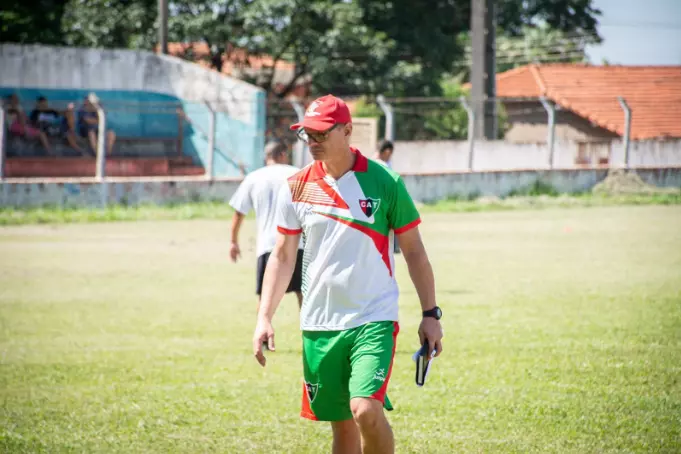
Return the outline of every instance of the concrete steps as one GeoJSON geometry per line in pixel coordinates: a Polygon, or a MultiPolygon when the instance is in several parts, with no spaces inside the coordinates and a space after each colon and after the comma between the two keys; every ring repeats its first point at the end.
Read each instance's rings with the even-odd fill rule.
{"type": "MultiPolygon", "coordinates": [[[[179,156],[182,152],[182,144],[175,138],[130,138],[118,137],[114,145],[113,157],[170,157],[179,156]]],[[[19,138],[10,136],[7,141],[6,156],[11,157],[47,157],[47,153],[37,141],[29,141],[19,138]]],[[[54,156],[69,157],[80,157],[80,154],[68,146],[65,140],[51,138],[50,142],[54,156]]],[[[78,138],[79,144],[93,157],[95,152],[90,149],[87,142],[83,138],[78,138]]]]}
{"type": "MultiPolygon", "coordinates": [[[[5,166],[5,177],[10,178],[43,177],[94,177],[96,173],[96,159],[89,157],[11,157],[6,159],[5,166]]],[[[203,175],[204,171],[203,167],[194,165],[190,157],[161,158],[151,157],[123,158],[114,156],[107,159],[105,167],[105,175],[115,177],[123,177],[203,175]]]]}

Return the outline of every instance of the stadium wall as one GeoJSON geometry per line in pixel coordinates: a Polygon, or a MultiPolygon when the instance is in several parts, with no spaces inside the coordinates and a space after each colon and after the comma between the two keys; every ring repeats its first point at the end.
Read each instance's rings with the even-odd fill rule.
{"type": "Polygon", "coordinates": [[[177,137],[179,130],[175,108],[180,104],[189,121],[185,123],[183,148],[186,155],[192,156],[197,164],[205,164],[209,153],[207,133],[209,129],[210,111],[207,102],[216,112],[216,149],[213,172],[216,177],[238,176],[240,171],[233,161],[235,157],[251,169],[262,166],[265,131],[265,95],[263,89],[174,57],[139,51],[53,47],[49,46],[2,44],[0,48],[0,95],[18,93],[27,111],[41,94],[51,101],[78,102],[90,92],[95,92],[100,99],[107,114],[107,125],[121,137],[177,137]]]}
{"type": "MultiPolygon", "coordinates": [[[[399,173],[424,173],[464,171],[468,169],[469,143],[464,141],[397,141],[392,159],[392,167],[399,173]]],[[[535,144],[519,144],[502,141],[475,141],[473,169],[479,171],[500,170],[549,169],[549,149],[545,143],[535,144]]],[[[558,169],[572,169],[580,165],[593,166],[605,164],[616,167],[624,165],[624,148],[622,142],[618,140],[610,142],[578,142],[556,141],[554,145],[554,167],[558,169]]],[[[641,166],[650,167],[681,166],[681,140],[651,141],[632,141],[630,147],[630,165],[634,167],[641,166]]]]}
{"type": "MultiPolygon", "coordinates": [[[[77,207],[95,207],[111,204],[135,205],[144,204],[162,204],[215,201],[227,203],[240,183],[239,179],[221,179],[212,181],[187,179],[171,181],[155,179],[129,181],[117,178],[103,185],[96,183],[39,181],[31,180],[0,183],[0,206],[24,208],[46,206],[77,207]]],[[[609,169],[570,169],[547,171],[536,170],[446,173],[423,175],[403,175],[405,182],[414,199],[421,202],[428,203],[454,197],[494,196],[501,197],[533,187],[538,181],[563,193],[570,193],[588,191],[607,176],[609,169]]],[[[637,168],[637,173],[645,182],[660,187],[681,187],[681,167],[671,168],[637,168]]]]}

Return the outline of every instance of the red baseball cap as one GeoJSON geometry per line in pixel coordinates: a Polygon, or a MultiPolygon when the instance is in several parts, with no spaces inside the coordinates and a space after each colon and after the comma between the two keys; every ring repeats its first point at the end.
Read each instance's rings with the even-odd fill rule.
{"type": "Polygon", "coordinates": [[[351,123],[351,115],[349,109],[344,101],[332,95],[327,95],[314,100],[308,107],[305,113],[303,121],[295,124],[290,127],[291,130],[296,130],[303,127],[319,131],[324,131],[336,124],[341,123],[351,123]]]}

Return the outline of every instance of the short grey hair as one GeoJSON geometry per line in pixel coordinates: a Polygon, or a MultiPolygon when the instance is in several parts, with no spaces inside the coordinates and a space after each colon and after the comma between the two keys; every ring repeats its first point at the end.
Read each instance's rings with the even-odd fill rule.
{"type": "Polygon", "coordinates": [[[283,143],[279,141],[270,141],[265,147],[265,159],[274,159],[279,157],[283,155],[287,155],[288,151],[287,146],[283,143]]]}

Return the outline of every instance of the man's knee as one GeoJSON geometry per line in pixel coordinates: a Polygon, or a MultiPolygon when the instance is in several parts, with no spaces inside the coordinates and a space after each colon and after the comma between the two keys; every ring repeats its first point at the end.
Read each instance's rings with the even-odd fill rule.
{"type": "Polygon", "coordinates": [[[351,409],[355,422],[363,429],[369,429],[378,425],[384,419],[383,406],[380,401],[370,398],[353,398],[351,401],[351,409]]]}

